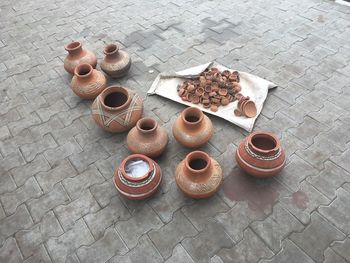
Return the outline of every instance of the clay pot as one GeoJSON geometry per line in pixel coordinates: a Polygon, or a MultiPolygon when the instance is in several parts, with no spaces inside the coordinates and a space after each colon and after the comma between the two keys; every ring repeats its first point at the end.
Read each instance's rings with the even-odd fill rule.
{"type": "Polygon", "coordinates": [[[176,120],[173,125],[172,130],[174,137],[179,143],[185,146],[190,148],[194,148],[199,147],[205,145],[209,141],[213,134],[213,127],[212,123],[208,117],[204,115],[202,111],[194,107],[190,107],[186,108],[176,120]]]}
{"type": "Polygon", "coordinates": [[[193,198],[206,198],[211,196],[215,194],[219,189],[223,181],[222,169],[221,168],[217,161],[209,157],[209,155],[204,152],[200,151],[195,151],[188,154],[184,160],[180,162],[176,169],[175,176],[176,182],[178,187],[187,195],[193,198]]]}
{"type": "Polygon", "coordinates": [[[97,61],[96,57],[94,53],[88,50],[82,48],[82,46],[81,42],[77,41],[76,41],[69,44],[65,45],[65,50],[69,52],[67,56],[64,60],[64,67],[66,71],[73,75],[74,73],[75,67],[81,64],[85,63],[90,64],[94,69],[97,65],[97,61]]]}
{"type": "Polygon", "coordinates": [[[95,69],[89,64],[80,64],[75,68],[74,75],[71,82],[71,87],[74,93],[78,96],[84,99],[94,99],[106,88],[107,82],[105,75],[101,72],[95,69]]]}
{"type": "Polygon", "coordinates": [[[101,63],[100,66],[103,71],[108,75],[113,78],[119,78],[125,76],[129,70],[131,65],[131,59],[128,53],[122,50],[119,50],[118,46],[114,44],[110,44],[105,47],[104,51],[105,57],[101,63]]]}
{"type": "Polygon", "coordinates": [[[249,118],[251,118],[255,117],[257,113],[257,109],[255,103],[252,101],[248,101],[244,103],[242,111],[243,111],[245,115],[249,118]]]}
{"type": "Polygon", "coordinates": [[[142,100],[135,92],[123,87],[115,86],[110,86],[105,89],[99,96],[97,96],[92,105],[92,114],[93,118],[98,125],[105,130],[110,132],[117,133],[124,132],[132,128],[141,117],[143,112],[143,104],[142,100]]]}
{"type": "Polygon", "coordinates": [[[240,144],[236,152],[236,160],[239,166],[247,173],[253,176],[260,177],[269,177],[277,175],[281,171],[285,164],[285,154],[278,139],[274,134],[267,132],[254,132],[244,139],[240,144]]]}
{"type": "Polygon", "coordinates": [[[134,153],[144,154],[145,155],[152,158],[156,157],[163,153],[167,145],[168,141],[168,136],[166,130],[158,125],[158,123],[152,118],[146,117],[141,119],[137,122],[135,127],[130,130],[127,137],[127,144],[130,151],[134,153]]]}
{"type": "Polygon", "coordinates": [[[141,200],[146,198],[150,196],[155,193],[160,184],[162,177],[161,170],[158,164],[151,159],[144,155],[140,154],[133,154],[124,159],[120,165],[115,171],[113,180],[116,187],[120,194],[129,199],[136,200],[141,200]],[[138,166],[138,170],[134,169],[134,167],[138,166]]]}

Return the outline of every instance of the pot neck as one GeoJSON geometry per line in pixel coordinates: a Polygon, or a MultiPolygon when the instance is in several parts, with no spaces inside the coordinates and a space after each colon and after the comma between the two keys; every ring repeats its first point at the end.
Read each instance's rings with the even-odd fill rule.
{"type": "Polygon", "coordinates": [[[279,153],[280,149],[280,144],[278,139],[273,135],[269,133],[257,132],[252,134],[248,137],[247,144],[249,148],[249,150],[258,155],[263,156],[273,156],[279,153]]]}
{"type": "Polygon", "coordinates": [[[154,119],[145,117],[139,120],[136,125],[136,130],[137,128],[138,132],[144,136],[151,137],[155,136],[157,134],[158,124],[154,119]]]}
{"type": "Polygon", "coordinates": [[[82,49],[82,44],[80,42],[76,41],[74,42],[73,42],[65,46],[65,50],[69,53],[70,56],[77,56],[84,52],[83,47],[82,49]]]}
{"type": "Polygon", "coordinates": [[[82,81],[90,81],[93,77],[94,74],[93,73],[94,70],[91,65],[87,64],[81,64],[77,66],[74,71],[75,76],[82,81]]]}
{"type": "Polygon", "coordinates": [[[131,95],[128,90],[122,87],[116,86],[110,86],[112,87],[107,88],[101,93],[99,97],[100,99],[101,105],[105,110],[117,112],[125,109],[130,106],[131,100],[131,95]]]}
{"type": "Polygon", "coordinates": [[[200,110],[194,107],[190,107],[186,109],[181,113],[181,117],[184,125],[187,129],[196,129],[200,128],[203,122],[204,116],[203,112],[200,110]]]}
{"type": "Polygon", "coordinates": [[[120,170],[122,174],[127,180],[135,182],[143,181],[144,180],[150,176],[155,172],[154,170],[154,166],[152,160],[146,156],[141,154],[133,154],[124,159],[122,163],[121,162],[120,170]],[[126,172],[126,167],[130,161],[143,161],[148,164],[148,169],[146,173],[144,175],[138,176],[136,177],[131,175],[126,172]]]}
{"type": "Polygon", "coordinates": [[[205,178],[208,176],[211,168],[211,159],[207,153],[200,151],[193,151],[186,156],[185,161],[185,168],[187,172],[193,179],[197,180],[201,180],[205,178]]]}
{"type": "Polygon", "coordinates": [[[104,57],[108,60],[113,60],[119,58],[120,55],[119,48],[118,46],[114,44],[109,44],[111,45],[107,45],[104,50],[104,53],[106,57],[104,57]]]}

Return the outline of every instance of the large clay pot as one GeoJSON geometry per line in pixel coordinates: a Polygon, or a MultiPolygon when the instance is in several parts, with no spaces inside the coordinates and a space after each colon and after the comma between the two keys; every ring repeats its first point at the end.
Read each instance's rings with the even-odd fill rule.
{"type": "Polygon", "coordinates": [[[75,68],[74,75],[71,82],[71,87],[74,93],[80,97],[84,99],[94,99],[106,88],[107,82],[105,75],[101,72],[95,69],[89,64],[80,64],[75,68]]]}
{"type": "Polygon", "coordinates": [[[166,130],[158,125],[158,123],[152,118],[146,117],[141,119],[137,122],[135,127],[130,130],[127,137],[127,145],[131,152],[136,153],[143,154],[149,157],[153,158],[158,156],[163,153],[167,145],[168,141],[168,136],[166,130]]]}
{"type": "Polygon", "coordinates": [[[244,139],[240,144],[236,152],[236,160],[239,166],[247,173],[253,176],[260,177],[269,177],[277,175],[281,171],[285,164],[285,154],[278,139],[274,134],[267,132],[254,132],[244,139]]]}
{"type": "Polygon", "coordinates": [[[74,73],[75,67],[79,65],[80,64],[85,63],[89,64],[94,68],[96,68],[97,62],[97,61],[96,57],[94,53],[88,50],[82,48],[82,43],[78,41],[76,41],[69,44],[65,45],[65,50],[68,51],[68,54],[64,61],[64,67],[66,71],[73,75],[74,73]]]}
{"type": "Polygon", "coordinates": [[[141,98],[134,92],[126,88],[121,87],[117,86],[110,86],[105,89],[99,96],[97,96],[92,105],[92,114],[93,118],[98,125],[105,130],[110,132],[117,133],[123,132],[127,131],[132,128],[141,117],[143,112],[143,103],[141,98]]]}
{"type": "Polygon", "coordinates": [[[202,111],[197,108],[193,107],[188,107],[190,108],[186,108],[176,120],[172,128],[173,134],[176,140],[181,144],[187,147],[192,148],[196,148],[205,145],[209,141],[213,134],[213,126],[211,120],[205,115],[204,115],[202,111]]]}
{"type": "Polygon", "coordinates": [[[127,74],[128,70],[130,69],[131,63],[131,59],[128,53],[122,50],[119,50],[118,46],[114,44],[110,44],[105,47],[104,51],[105,57],[101,63],[100,66],[103,71],[108,75],[113,78],[119,78],[127,74]]]}
{"type": "Polygon", "coordinates": [[[138,200],[144,199],[150,196],[155,193],[157,189],[160,184],[162,177],[161,170],[158,164],[151,159],[144,155],[138,154],[133,154],[124,159],[119,167],[115,170],[114,177],[114,182],[115,186],[120,193],[125,197],[129,199],[138,200]],[[137,170],[131,167],[139,166],[137,170]]]}
{"type": "Polygon", "coordinates": [[[204,152],[200,151],[195,151],[190,153],[189,153],[183,161],[181,161],[177,167],[175,174],[176,178],[176,182],[179,188],[187,195],[193,198],[206,198],[211,196],[215,194],[219,189],[223,181],[222,169],[221,168],[217,161],[209,157],[209,155],[204,152]]]}

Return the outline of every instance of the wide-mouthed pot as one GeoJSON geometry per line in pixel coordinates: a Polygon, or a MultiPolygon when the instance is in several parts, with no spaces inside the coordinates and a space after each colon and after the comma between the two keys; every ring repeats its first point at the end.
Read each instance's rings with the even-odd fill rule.
{"type": "Polygon", "coordinates": [[[78,41],[75,41],[68,44],[64,47],[68,54],[64,60],[64,67],[66,71],[73,75],[74,73],[75,68],[80,64],[86,63],[91,65],[94,69],[95,67],[96,69],[97,61],[96,57],[94,53],[86,49],[83,49],[82,44],[82,43],[78,41]]]}
{"type": "Polygon", "coordinates": [[[239,166],[247,173],[253,176],[260,177],[271,177],[277,175],[283,168],[286,162],[285,153],[278,139],[274,134],[267,132],[254,132],[244,139],[239,145],[236,152],[236,160],[239,166]]]}
{"type": "Polygon", "coordinates": [[[124,51],[119,49],[119,47],[115,44],[109,44],[104,48],[104,52],[105,56],[101,63],[100,64],[101,69],[108,75],[113,78],[119,78],[125,76],[129,70],[131,65],[131,59],[128,53],[124,51]]]}
{"type": "Polygon", "coordinates": [[[147,156],[139,154],[133,154],[124,159],[120,165],[115,171],[114,176],[114,182],[115,186],[121,195],[129,199],[136,200],[141,200],[146,198],[154,194],[159,186],[162,178],[161,170],[158,164],[147,156]]]}
{"type": "Polygon", "coordinates": [[[71,88],[76,95],[84,99],[94,99],[106,88],[107,82],[105,75],[102,72],[95,69],[89,64],[84,63],[79,65],[75,68],[74,75],[71,82],[71,88]]]}
{"type": "Polygon", "coordinates": [[[115,86],[110,86],[105,89],[99,96],[97,96],[92,105],[92,114],[93,118],[98,125],[105,130],[110,132],[117,133],[124,132],[130,130],[136,123],[141,117],[143,112],[143,104],[142,100],[135,92],[123,87],[115,86]]]}
{"type": "Polygon", "coordinates": [[[219,189],[223,181],[223,177],[222,170],[220,166],[217,161],[210,157],[207,153],[200,151],[193,151],[187,155],[185,159],[180,162],[176,169],[175,176],[176,182],[178,187],[188,196],[195,198],[206,198],[211,196],[215,194],[219,189]]]}
{"type": "Polygon", "coordinates": [[[149,117],[146,117],[141,119],[137,122],[135,127],[130,130],[127,137],[127,144],[130,151],[134,153],[144,154],[145,155],[152,158],[156,157],[163,153],[167,145],[168,141],[168,136],[166,130],[158,125],[158,124],[154,119],[149,117]]]}
{"type": "Polygon", "coordinates": [[[200,147],[204,145],[209,141],[213,134],[213,126],[211,120],[199,109],[195,107],[189,107],[182,111],[181,115],[177,118],[172,127],[172,131],[175,139],[181,144],[187,147],[191,148],[195,148],[200,147]]]}

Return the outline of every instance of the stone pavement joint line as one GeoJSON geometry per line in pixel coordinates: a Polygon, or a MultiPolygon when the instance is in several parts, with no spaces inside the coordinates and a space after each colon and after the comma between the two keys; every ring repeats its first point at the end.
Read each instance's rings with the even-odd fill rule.
{"type": "Polygon", "coordinates": [[[123,1],[86,0],[72,3],[66,0],[20,1],[2,0],[0,6],[0,262],[265,262],[350,262],[350,176],[350,65],[350,8],[331,1],[312,0],[240,1],[236,0],[210,1],[179,0],[123,1]],[[233,156],[237,146],[248,133],[220,119],[213,117],[214,135],[208,144],[202,148],[217,160],[223,168],[225,179],[222,189],[211,199],[198,201],[184,196],[177,188],[174,178],[175,167],[189,151],[179,145],[171,135],[171,126],[183,106],[156,96],[148,97],[146,92],[159,72],[183,69],[214,60],[228,67],[258,75],[280,85],[270,93],[253,130],[267,130],[277,134],[286,150],[287,165],[278,177],[262,181],[247,177],[237,166],[233,156]],[[128,154],[124,134],[110,134],[97,127],[90,116],[91,101],[82,101],[68,88],[71,78],[62,67],[66,53],[63,46],[73,40],[79,40],[101,60],[104,46],[117,41],[131,56],[133,62],[129,74],[121,80],[110,80],[110,84],[122,85],[134,89],[144,102],[146,116],[154,117],[170,134],[166,157],[158,160],[164,176],[160,189],[153,197],[141,202],[132,202],[119,196],[113,184],[112,177],[114,169],[128,154]]]}

